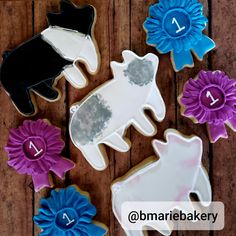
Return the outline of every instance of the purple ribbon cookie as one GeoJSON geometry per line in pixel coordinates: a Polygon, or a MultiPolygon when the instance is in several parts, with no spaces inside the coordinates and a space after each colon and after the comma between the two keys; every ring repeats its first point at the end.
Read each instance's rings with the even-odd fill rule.
{"type": "Polygon", "coordinates": [[[61,130],[58,128],[53,126],[48,122],[44,120],[39,120],[35,121],[25,120],[23,125],[15,129],[11,129],[10,132],[8,143],[5,149],[8,153],[9,160],[8,161],[8,165],[12,167],[20,174],[27,174],[32,176],[33,181],[36,193],[40,190],[45,187],[51,187],[48,175],[50,171],[54,172],[59,178],[63,179],[66,172],[70,170],[75,166],[73,162],[66,159],[61,156],[61,153],[64,147],[64,143],[61,137],[61,130]]]}
{"type": "Polygon", "coordinates": [[[184,110],[183,114],[184,116],[193,118],[195,122],[200,124],[207,123],[208,127],[208,130],[211,142],[214,143],[220,138],[228,138],[227,131],[225,125],[226,123],[232,130],[236,131],[236,107],[235,109],[236,101],[236,80],[230,79],[224,72],[220,71],[201,71],[198,75],[196,79],[191,79],[185,84],[183,93],[180,98],[180,104],[184,106],[184,110]]]}

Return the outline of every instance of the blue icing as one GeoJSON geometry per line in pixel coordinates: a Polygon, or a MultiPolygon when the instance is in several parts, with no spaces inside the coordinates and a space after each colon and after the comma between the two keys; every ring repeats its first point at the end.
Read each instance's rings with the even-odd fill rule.
{"type": "Polygon", "coordinates": [[[202,32],[206,27],[208,20],[203,14],[203,5],[196,0],[192,1],[188,0],[172,0],[168,1],[164,0],[160,0],[160,2],[151,6],[149,10],[149,16],[144,23],[144,27],[147,32],[147,43],[156,47],[157,50],[161,53],[165,53],[172,52],[173,57],[172,57],[175,70],[179,71],[188,65],[192,66],[194,65],[191,51],[196,57],[201,60],[205,54],[215,47],[215,43],[209,38],[202,33],[202,32]]]}
{"type": "Polygon", "coordinates": [[[96,208],[92,205],[87,197],[78,192],[76,188],[71,186],[66,189],[60,189],[59,191],[53,190],[50,197],[46,199],[45,198],[41,199],[41,207],[39,210],[39,214],[33,218],[34,222],[42,229],[40,236],[66,236],[75,235],[98,236],[102,236],[106,234],[106,229],[100,226],[93,223],[92,219],[96,214],[96,208]]]}
{"type": "Polygon", "coordinates": [[[168,35],[171,37],[176,38],[181,37],[187,33],[191,28],[191,23],[190,16],[184,10],[180,9],[173,9],[175,10],[170,10],[165,16],[163,20],[163,27],[168,35]]]}

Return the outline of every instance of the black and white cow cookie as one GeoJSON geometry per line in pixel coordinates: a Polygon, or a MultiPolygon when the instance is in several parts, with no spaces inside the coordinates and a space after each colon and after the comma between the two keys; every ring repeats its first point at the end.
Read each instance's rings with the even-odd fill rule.
{"type": "Polygon", "coordinates": [[[3,54],[3,62],[1,66],[0,78],[4,88],[11,98],[14,104],[20,113],[26,116],[34,115],[37,111],[37,107],[32,101],[34,92],[49,101],[54,101],[60,99],[60,93],[55,87],[57,80],[63,76],[76,88],[81,88],[87,86],[87,80],[76,64],[79,61],[84,63],[90,74],[95,74],[99,67],[99,63],[100,59],[95,40],[93,36],[93,28],[96,16],[94,7],[90,5],[86,5],[80,9],[68,0],[61,0],[61,13],[48,13],[48,17],[49,27],[38,35],[11,51],[8,51],[3,54]]]}

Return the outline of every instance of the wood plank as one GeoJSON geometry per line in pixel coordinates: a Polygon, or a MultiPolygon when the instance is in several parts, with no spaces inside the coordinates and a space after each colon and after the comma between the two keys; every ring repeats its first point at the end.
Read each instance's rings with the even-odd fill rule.
{"type": "MultiPolygon", "coordinates": [[[[151,142],[154,138],[163,139],[163,134],[166,129],[176,127],[176,119],[175,115],[176,103],[176,91],[174,78],[174,74],[169,57],[169,55],[162,55],[158,54],[155,48],[146,45],[146,34],[142,26],[145,20],[148,15],[148,10],[150,5],[157,2],[154,0],[143,1],[141,0],[132,0],[131,3],[131,49],[136,53],[142,56],[149,52],[151,52],[159,56],[160,62],[157,77],[157,84],[165,102],[167,113],[165,118],[163,122],[159,123],[153,119],[152,119],[157,127],[157,135],[154,137],[145,137],[141,134],[137,132],[133,127],[131,130],[131,140],[132,144],[131,155],[131,166],[134,166],[143,160],[150,156],[154,154],[151,142]]],[[[154,232],[149,232],[149,236],[160,235],[159,233],[152,231],[154,232]]],[[[148,112],[149,117],[153,118],[150,112],[148,112]]]]}
{"type": "MultiPolygon", "coordinates": [[[[177,109],[177,127],[179,131],[186,135],[193,135],[193,134],[198,136],[202,139],[203,143],[203,150],[202,161],[204,166],[209,173],[210,170],[210,157],[211,159],[210,143],[208,137],[207,130],[205,125],[194,124],[189,118],[183,117],[180,113],[180,107],[178,104],[177,109]]],[[[194,58],[194,64],[195,62],[194,68],[186,68],[180,72],[176,73],[176,80],[178,95],[183,92],[183,87],[186,82],[189,78],[193,78],[202,70],[208,70],[209,66],[210,54],[204,56],[204,61],[199,61],[194,58]]],[[[182,236],[192,235],[205,236],[209,235],[209,231],[195,231],[181,232],[181,231],[177,233],[182,236]]],[[[209,5],[207,0],[200,0],[204,7],[204,15],[209,18],[209,5]]],[[[209,26],[211,23],[211,19],[209,19],[209,22],[205,31],[204,32],[205,34],[209,34],[209,26]]]]}
{"type": "MultiPolygon", "coordinates": [[[[77,184],[82,189],[90,193],[92,202],[97,208],[97,215],[95,219],[104,223],[108,226],[113,225],[113,220],[114,218],[111,214],[111,204],[110,187],[113,170],[113,160],[111,157],[110,160],[109,167],[104,171],[100,172],[95,170],[90,166],[81,153],[70,141],[70,155],[72,160],[74,160],[77,164],[76,168],[70,172],[70,178],[69,183],[77,184]]],[[[89,75],[84,67],[82,67],[89,81],[89,83],[86,88],[79,90],[72,88],[69,84],[68,93],[68,98],[69,106],[78,101],[79,101],[91,91],[99,85],[112,78],[109,65],[111,52],[110,37],[111,24],[113,15],[113,1],[99,1],[93,0],[89,1],[81,0],[76,0],[75,3],[78,4],[88,3],[93,5],[97,11],[97,22],[95,26],[95,37],[99,46],[101,57],[101,67],[99,73],[94,76],[89,75]]],[[[67,111],[69,115],[69,109],[67,111]]]]}
{"type": "MultiPolygon", "coordinates": [[[[65,78],[61,78],[58,83],[56,87],[61,91],[61,98],[56,102],[51,103],[39,97],[35,98],[39,106],[39,111],[35,119],[38,118],[48,119],[52,124],[62,129],[62,138],[66,144],[67,142],[66,138],[67,124],[68,120],[67,119],[67,106],[66,102],[67,88],[66,89],[67,84],[65,78]]],[[[48,24],[46,16],[47,12],[59,12],[59,4],[60,0],[49,0],[43,1],[39,0],[35,0],[33,9],[34,13],[34,33],[37,34],[46,28],[48,24]]],[[[39,206],[39,202],[42,197],[47,197],[50,193],[50,189],[44,189],[37,193],[34,194],[34,214],[37,214],[39,206]]],[[[59,188],[66,187],[66,181],[63,181],[58,178],[52,173],[52,179],[54,183],[54,188],[59,188]]],[[[34,235],[38,235],[41,230],[34,224],[34,235]]],[[[64,149],[63,154],[65,157],[70,158],[69,153],[66,146],[64,149]]]]}
{"type": "MultiPolygon", "coordinates": [[[[212,174],[214,194],[214,201],[222,201],[225,205],[225,212],[226,216],[225,221],[225,227],[223,231],[218,232],[214,232],[214,235],[220,236],[221,235],[235,235],[236,229],[235,221],[236,215],[236,207],[235,203],[236,199],[236,188],[235,190],[236,180],[235,176],[236,170],[236,150],[235,146],[236,140],[236,135],[232,130],[228,129],[229,139],[219,141],[213,145],[212,174]]],[[[217,50],[215,50],[212,56],[212,68],[222,70],[229,74],[232,78],[236,78],[236,33],[235,35],[236,27],[236,10],[236,4],[235,0],[222,1],[218,0],[211,1],[212,9],[212,35],[216,42],[217,46],[217,50]]]]}
{"type": "MultiPolygon", "coordinates": [[[[113,16],[110,23],[111,27],[110,30],[110,39],[111,51],[110,60],[120,62],[124,61],[121,54],[124,49],[130,49],[130,8],[130,0],[114,0],[113,3],[113,16]]],[[[113,150],[110,150],[109,155],[114,160],[111,167],[113,172],[112,176],[112,180],[124,175],[130,168],[130,152],[123,153],[117,152],[113,150]]],[[[114,223],[110,227],[110,235],[123,235],[125,234],[119,223],[116,219],[112,211],[111,212],[111,218],[114,223]]],[[[126,137],[130,139],[130,128],[127,132],[126,137]]]]}
{"type": "MultiPolygon", "coordinates": [[[[10,99],[6,94],[2,86],[0,88],[1,111],[0,116],[1,133],[0,138],[0,154],[1,158],[0,169],[1,186],[0,191],[0,220],[1,224],[0,231],[0,235],[6,235],[19,236],[32,235],[32,204],[33,192],[31,188],[30,189],[31,178],[25,175],[20,175],[13,169],[7,165],[7,157],[6,153],[3,149],[7,142],[10,129],[22,124],[24,117],[17,112],[10,99]],[[29,204],[26,207],[25,203],[29,204]]],[[[32,36],[32,9],[31,2],[26,2],[20,1],[16,2],[6,1],[0,1],[0,15],[1,23],[0,46],[1,55],[5,50],[9,50],[14,48],[32,36]]]]}

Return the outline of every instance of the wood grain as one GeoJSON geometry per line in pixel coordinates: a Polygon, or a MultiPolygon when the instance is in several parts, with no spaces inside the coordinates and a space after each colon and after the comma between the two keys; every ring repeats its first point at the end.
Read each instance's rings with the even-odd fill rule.
{"type": "MultiPolygon", "coordinates": [[[[0,191],[0,220],[1,224],[0,229],[0,235],[32,235],[32,229],[33,225],[31,220],[33,212],[32,204],[33,192],[30,186],[31,182],[31,178],[26,176],[18,175],[14,169],[8,167],[7,162],[7,156],[4,147],[6,145],[10,128],[20,125],[24,118],[16,112],[16,110],[2,87],[0,87],[1,108],[0,117],[0,123],[1,129],[0,134],[0,158],[1,156],[0,173],[1,184],[0,191]]],[[[0,15],[1,23],[0,46],[0,50],[2,54],[5,50],[10,50],[16,47],[20,43],[32,36],[32,7],[31,2],[20,2],[0,1],[0,15]]]]}
{"type": "MultiPolygon", "coordinates": [[[[214,234],[218,236],[223,235],[227,235],[231,236],[235,235],[236,231],[235,218],[236,220],[236,187],[235,189],[236,181],[235,175],[236,171],[235,159],[236,161],[236,136],[232,130],[228,129],[229,138],[226,140],[221,140],[212,146],[213,151],[212,166],[212,182],[214,193],[214,200],[221,201],[225,204],[225,229],[221,232],[215,232],[214,234]]],[[[233,0],[228,0],[227,4],[221,1],[217,0],[212,2],[212,36],[215,40],[217,45],[217,50],[215,50],[212,56],[212,68],[225,71],[229,75],[234,78],[236,78],[236,34],[235,35],[236,27],[236,2],[233,0]]]]}
{"type": "MultiPolygon", "coordinates": [[[[132,167],[149,156],[155,154],[150,143],[153,138],[163,139],[163,132],[169,128],[175,128],[186,134],[195,134],[201,137],[204,145],[203,162],[209,172],[213,188],[213,194],[214,200],[224,201],[226,208],[226,226],[224,230],[219,232],[175,232],[171,235],[199,235],[203,236],[210,235],[236,235],[235,221],[236,215],[236,192],[235,187],[236,181],[234,177],[236,170],[236,150],[235,146],[236,134],[229,130],[229,139],[220,141],[213,145],[209,143],[205,125],[196,125],[190,120],[181,116],[177,98],[188,78],[193,77],[202,69],[220,69],[225,71],[230,75],[236,78],[236,23],[236,5],[235,0],[200,0],[204,5],[204,10],[209,19],[209,25],[205,32],[211,36],[217,43],[217,49],[207,55],[203,62],[195,61],[194,69],[185,69],[178,73],[174,72],[168,55],[159,55],[154,48],[146,45],[146,34],[142,25],[148,14],[148,7],[157,0],[74,0],[75,4],[88,3],[94,5],[97,10],[97,22],[95,28],[95,35],[101,55],[101,68],[97,75],[89,75],[84,66],[80,65],[89,80],[88,86],[80,90],[75,89],[68,84],[63,77],[56,86],[62,91],[61,99],[54,103],[49,103],[40,98],[35,99],[39,106],[39,113],[32,119],[43,118],[49,119],[52,124],[61,128],[63,138],[66,144],[63,155],[76,162],[76,167],[68,174],[65,181],[54,178],[55,187],[63,187],[72,184],[77,184],[81,189],[90,192],[92,202],[96,205],[98,213],[95,219],[108,225],[111,236],[123,236],[124,232],[115,218],[111,209],[111,198],[110,185],[114,179],[124,174],[132,167]],[[131,150],[126,153],[120,153],[106,147],[109,158],[109,166],[105,171],[99,172],[94,170],[86,161],[79,150],[71,143],[68,132],[69,108],[72,104],[82,99],[91,91],[113,77],[110,67],[110,61],[114,60],[119,62],[124,61],[120,53],[125,49],[130,49],[141,56],[151,52],[159,56],[160,62],[157,77],[157,83],[166,105],[167,111],[165,120],[160,123],[152,119],[157,127],[157,134],[151,138],[145,137],[139,133],[132,127],[127,130],[127,136],[132,142],[131,150]]],[[[36,236],[41,231],[32,223],[32,216],[37,213],[40,198],[49,196],[50,190],[43,190],[39,193],[33,193],[32,188],[32,181],[30,177],[19,175],[12,169],[7,166],[7,156],[3,148],[6,144],[10,128],[17,127],[25,118],[18,114],[2,87],[0,87],[1,110],[0,117],[0,153],[1,157],[0,166],[0,236],[36,236]]],[[[0,0],[0,20],[1,24],[0,45],[0,52],[13,48],[41,31],[47,26],[46,15],[48,11],[59,11],[59,0],[0,0]]],[[[149,236],[161,235],[156,232],[150,232],[149,236]]],[[[151,117],[151,111],[146,113],[151,117]]]]}

